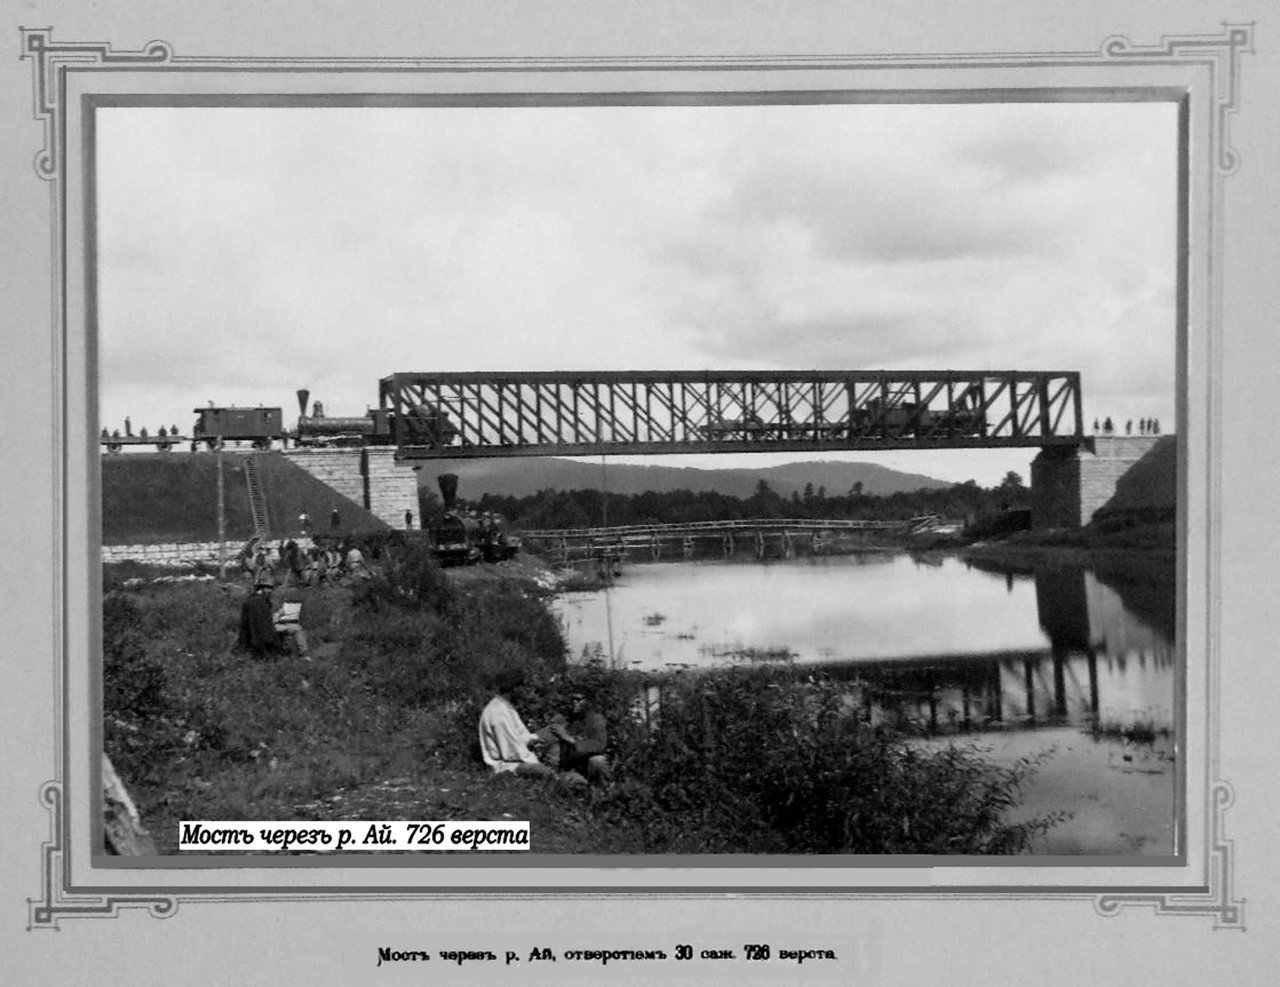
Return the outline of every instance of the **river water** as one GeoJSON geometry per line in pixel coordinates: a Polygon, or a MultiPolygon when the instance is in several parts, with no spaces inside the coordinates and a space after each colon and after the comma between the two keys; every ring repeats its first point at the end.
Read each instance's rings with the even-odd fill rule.
{"type": "Polygon", "coordinates": [[[598,656],[618,667],[658,673],[757,663],[785,663],[846,679],[873,719],[914,725],[929,735],[966,737],[989,749],[996,760],[1051,753],[1025,793],[1024,813],[1072,812],[1036,849],[1043,854],[1171,854],[1174,848],[1175,659],[1172,580],[1162,573],[1121,581],[1078,567],[1056,566],[1028,574],[986,571],[953,557],[914,559],[904,554],[869,553],[760,562],[698,561],[629,565],[607,591],[562,594],[556,605],[574,656],[598,656]]]}

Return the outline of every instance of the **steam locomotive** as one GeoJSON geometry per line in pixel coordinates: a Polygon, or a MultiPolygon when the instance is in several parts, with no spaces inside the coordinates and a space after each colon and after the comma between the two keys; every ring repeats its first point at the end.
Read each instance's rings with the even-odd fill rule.
{"type": "Polygon", "coordinates": [[[479,516],[459,508],[456,497],[458,478],[456,474],[446,473],[437,478],[446,511],[431,527],[432,548],[442,566],[473,564],[480,561],[497,562],[515,557],[520,548],[520,540],[507,532],[505,519],[497,513],[486,513],[479,516]]]}
{"type": "MultiPolygon", "coordinates": [[[[308,391],[299,391],[300,415],[292,432],[284,428],[282,408],[274,407],[266,408],[208,407],[195,409],[196,418],[191,441],[193,451],[202,443],[212,450],[222,441],[250,442],[254,448],[267,449],[277,442],[283,446],[310,447],[386,446],[395,444],[396,413],[388,408],[370,409],[361,417],[326,417],[321,401],[314,402],[311,415],[305,414],[308,391]]],[[[453,444],[459,432],[445,412],[431,405],[418,405],[410,410],[403,421],[410,444],[440,447],[453,444]]]]}
{"type": "MultiPolygon", "coordinates": [[[[311,415],[301,415],[292,437],[296,446],[311,447],[333,447],[395,444],[395,412],[384,408],[371,409],[362,417],[326,417],[321,402],[314,402],[311,415]]],[[[430,405],[417,405],[406,415],[404,423],[411,444],[440,447],[452,444],[457,438],[458,430],[444,412],[430,405]]]]}
{"type": "Polygon", "coordinates": [[[702,437],[709,440],[761,441],[784,439],[839,440],[849,438],[956,436],[986,435],[987,422],[976,392],[966,392],[951,408],[937,409],[906,401],[887,403],[876,397],[849,411],[847,418],[835,421],[808,423],[787,421],[767,422],[754,412],[736,419],[714,419],[700,429],[702,437]]]}

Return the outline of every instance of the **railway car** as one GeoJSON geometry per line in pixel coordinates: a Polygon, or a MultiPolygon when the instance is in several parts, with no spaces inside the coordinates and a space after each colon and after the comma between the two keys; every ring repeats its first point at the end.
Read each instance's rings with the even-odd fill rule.
{"type": "Polygon", "coordinates": [[[249,441],[256,449],[269,449],[274,441],[286,443],[287,433],[283,425],[283,413],[280,407],[258,407],[254,408],[210,406],[193,410],[197,417],[193,427],[191,443],[193,451],[202,442],[210,449],[216,448],[220,441],[249,441]]]}
{"type": "Polygon", "coordinates": [[[175,429],[172,433],[163,428],[156,436],[126,434],[121,436],[118,430],[108,434],[107,428],[102,428],[100,435],[100,445],[109,453],[114,454],[119,453],[126,447],[154,446],[159,452],[168,452],[186,440],[175,429]]]}

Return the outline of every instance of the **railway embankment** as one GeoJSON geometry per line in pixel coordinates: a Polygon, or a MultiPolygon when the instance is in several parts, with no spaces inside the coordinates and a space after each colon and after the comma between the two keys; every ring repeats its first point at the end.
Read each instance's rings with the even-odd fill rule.
{"type": "MultiPolygon", "coordinates": [[[[161,545],[195,545],[215,542],[219,534],[217,457],[210,453],[170,453],[102,456],[102,541],[104,546],[161,545]]],[[[224,532],[229,541],[242,543],[254,534],[255,526],[245,473],[245,462],[251,455],[257,464],[271,534],[282,537],[300,534],[298,516],[305,511],[318,533],[328,529],[332,512],[338,510],[340,534],[386,531],[388,524],[276,452],[224,452],[223,456],[222,503],[224,532]]]]}

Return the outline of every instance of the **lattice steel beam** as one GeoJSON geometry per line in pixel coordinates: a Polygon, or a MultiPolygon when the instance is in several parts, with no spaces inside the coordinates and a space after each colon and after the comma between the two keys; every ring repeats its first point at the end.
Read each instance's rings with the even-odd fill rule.
{"type": "Polygon", "coordinates": [[[1078,372],[975,371],[559,372],[396,373],[380,381],[380,404],[392,414],[400,458],[774,451],[1073,446],[1085,444],[1078,372]]]}

